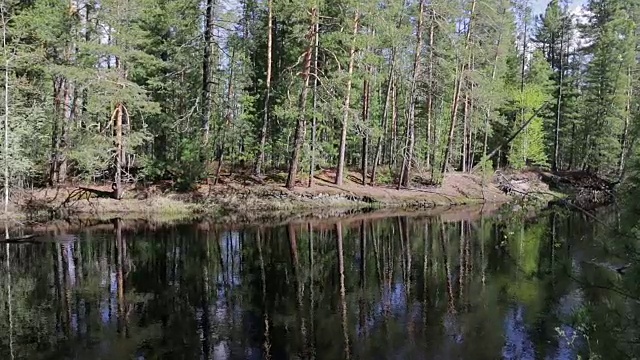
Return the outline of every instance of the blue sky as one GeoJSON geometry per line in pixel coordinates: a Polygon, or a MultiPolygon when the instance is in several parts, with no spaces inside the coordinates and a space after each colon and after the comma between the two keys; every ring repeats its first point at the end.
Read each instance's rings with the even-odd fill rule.
{"type": "MultiPolygon", "coordinates": [[[[531,0],[531,6],[534,14],[538,14],[543,13],[546,6],[549,2],[549,0],[531,0]]],[[[570,3],[570,8],[573,8],[581,6],[585,4],[586,4],[587,0],[572,0],[570,3]]]]}

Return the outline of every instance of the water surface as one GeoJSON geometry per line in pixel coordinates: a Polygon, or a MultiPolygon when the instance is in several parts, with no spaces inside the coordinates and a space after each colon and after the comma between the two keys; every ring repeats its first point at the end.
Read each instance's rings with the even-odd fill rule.
{"type": "Polygon", "coordinates": [[[585,216],[553,213],[527,221],[512,214],[451,221],[440,217],[396,217],[288,224],[280,226],[236,226],[232,229],[192,224],[145,229],[131,229],[118,219],[109,228],[89,229],[64,236],[49,233],[50,243],[1,245],[3,266],[0,276],[0,359],[289,359],[574,359],[587,348],[575,321],[586,301],[595,299],[594,290],[581,285],[576,277],[597,249],[591,242],[597,226],[585,216]]]}

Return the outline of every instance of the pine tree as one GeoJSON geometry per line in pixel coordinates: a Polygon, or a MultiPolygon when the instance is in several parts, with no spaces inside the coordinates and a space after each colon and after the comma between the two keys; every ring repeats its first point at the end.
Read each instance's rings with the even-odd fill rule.
{"type": "Polygon", "coordinates": [[[628,95],[630,70],[635,64],[635,26],[625,9],[624,2],[617,0],[592,0],[587,5],[592,14],[585,32],[592,43],[586,50],[591,58],[587,66],[584,102],[590,106],[584,106],[583,121],[581,128],[584,144],[581,162],[583,168],[588,168],[595,171],[612,172],[616,170],[622,150],[625,123],[626,101],[628,95]]]}

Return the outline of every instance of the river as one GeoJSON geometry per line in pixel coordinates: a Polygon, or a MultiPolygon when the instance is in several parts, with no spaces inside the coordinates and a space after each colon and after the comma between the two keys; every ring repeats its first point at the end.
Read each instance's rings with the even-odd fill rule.
{"type": "Polygon", "coordinates": [[[116,219],[111,226],[83,229],[63,236],[50,231],[42,243],[1,245],[3,262],[0,277],[0,359],[288,359],[571,359],[589,355],[599,331],[591,331],[580,320],[586,305],[602,299],[603,290],[584,285],[584,272],[600,272],[592,262],[602,252],[592,239],[602,232],[597,222],[579,213],[552,212],[530,219],[509,211],[487,216],[428,216],[358,217],[267,226],[213,226],[201,223],[133,228],[116,219]]]}

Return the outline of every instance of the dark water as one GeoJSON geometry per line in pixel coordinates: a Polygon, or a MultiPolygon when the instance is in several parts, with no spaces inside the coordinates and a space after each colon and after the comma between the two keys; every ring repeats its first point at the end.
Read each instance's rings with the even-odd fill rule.
{"type": "Polygon", "coordinates": [[[577,321],[585,303],[596,300],[595,290],[582,286],[576,277],[597,249],[591,242],[598,226],[583,216],[553,213],[527,222],[509,213],[503,216],[461,221],[435,217],[398,217],[266,227],[237,227],[234,231],[194,224],[154,229],[129,229],[122,221],[114,221],[113,227],[79,232],[46,244],[1,245],[3,265],[0,275],[0,359],[286,359],[290,358],[349,359],[575,359],[589,349],[577,321]]]}

